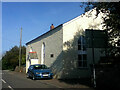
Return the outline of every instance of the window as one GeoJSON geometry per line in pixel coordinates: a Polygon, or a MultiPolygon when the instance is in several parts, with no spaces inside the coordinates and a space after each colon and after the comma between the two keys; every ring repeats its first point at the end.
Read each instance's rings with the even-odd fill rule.
{"type": "Polygon", "coordinates": [[[51,54],[50,57],[53,58],[54,56],[54,54],[51,54]]]}
{"type": "Polygon", "coordinates": [[[87,55],[85,54],[79,54],[78,57],[78,67],[87,67],[87,55]]]}
{"type": "Polygon", "coordinates": [[[86,49],[86,41],[84,36],[80,36],[80,37],[78,41],[78,50],[80,50],[85,51],[86,49]]]}
{"type": "Polygon", "coordinates": [[[81,36],[78,41],[78,50],[82,50],[81,45],[81,36]]]}
{"type": "Polygon", "coordinates": [[[45,64],[45,43],[43,42],[41,50],[41,64],[45,64]]]}
{"type": "Polygon", "coordinates": [[[31,71],[34,67],[32,66],[30,66],[31,71]]]}
{"type": "Polygon", "coordinates": [[[47,69],[49,68],[45,65],[34,65],[34,69],[47,69]]]}
{"type": "Polygon", "coordinates": [[[86,47],[86,41],[84,36],[80,36],[80,38],[78,40],[78,51],[80,51],[80,53],[78,55],[78,67],[82,68],[87,67],[87,60],[86,47]]]}

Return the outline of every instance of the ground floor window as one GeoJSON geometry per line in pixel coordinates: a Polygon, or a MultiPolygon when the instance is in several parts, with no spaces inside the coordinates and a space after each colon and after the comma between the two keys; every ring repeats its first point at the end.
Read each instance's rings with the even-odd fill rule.
{"type": "Polygon", "coordinates": [[[87,67],[87,54],[78,54],[78,67],[87,67]]]}

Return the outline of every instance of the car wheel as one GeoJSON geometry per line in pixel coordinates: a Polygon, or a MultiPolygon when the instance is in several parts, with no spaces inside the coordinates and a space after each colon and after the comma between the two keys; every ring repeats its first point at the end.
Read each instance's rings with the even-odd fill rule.
{"type": "Polygon", "coordinates": [[[36,79],[34,75],[33,74],[32,80],[35,80],[36,79]]]}

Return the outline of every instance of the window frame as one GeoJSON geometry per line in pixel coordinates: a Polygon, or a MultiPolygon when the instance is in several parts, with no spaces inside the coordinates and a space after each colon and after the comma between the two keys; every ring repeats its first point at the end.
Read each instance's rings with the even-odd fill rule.
{"type": "Polygon", "coordinates": [[[86,49],[87,51],[86,46],[86,41],[84,36],[80,36],[80,38],[78,40],[78,68],[88,68],[87,56],[86,49]],[[84,60],[84,55],[86,55],[85,59],[84,60]],[[80,58],[79,57],[81,57],[81,61],[80,58]],[[86,64],[87,65],[84,64],[85,62],[86,64]],[[80,48],[81,48],[81,49],[80,50],[80,48]],[[84,48],[85,48],[85,49],[84,50],[84,48]],[[80,55],[82,56],[79,56],[80,55]]]}
{"type": "Polygon", "coordinates": [[[86,44],[85,37],[84,36],[80,36],[80,38],[78,40],[78,50],[85,51],[86,51],[86,44]]]}

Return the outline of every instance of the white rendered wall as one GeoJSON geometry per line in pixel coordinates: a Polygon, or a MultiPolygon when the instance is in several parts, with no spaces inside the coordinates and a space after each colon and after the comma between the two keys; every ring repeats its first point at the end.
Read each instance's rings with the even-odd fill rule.
{"type": "MultiPolygon", "coordinates": [[[[45,43],[45,60],[44,64],[48,66],[49,67],[53,64],[54,64],[57,59],[59,61],[60,60],[63,47],[63,38],[62,40],[63,35],[62,26],[61,26],[57,28],[56,28],[53,30],[44,35],[37,39],[27,45],[26,50],[26,73],[29,66],[29,62],[28,55],[32,47],[33,52],[36,52],[38,57],[38,61],[32,60],[36,62],[32,62],[34,63],[42,64],[44,63],[40,61],[42,61],[42,51],[43,43],[45,43]],[[53,54],[53,57],[51,57],[51,54],[53,54]]],[[[59,65],[61,64],[59,63],[58,63],[59,65]]],[[[55,64],[54,66],[56,66],[55,64]]]]}
{"type": "MultiPolygon", "coordinates": [[[[86,13],[79,16],[63,24],[63,43],[64,43],[74,38],[74,37],[76,33],[77,32],[81,30],[90,29],[92,29],[103,30],[102,26],[104,25],[102,23],[103,21],[101,17],[104,15],[101,13],[99,14],[97,18],[96,17],[96,10],[92,9],[94,10],[91,10],[87,12],[86,13]],[[90,17],[87,16],[90,15],[90,17]]],[[[66,50],[66,47],[63,47],[63,50],[66,50]]]]}
{"type": "MultiPolygon", "coordinates": [[[[85,29],[90,29],[103,30],[102,25],[103,27],[102,22],[103,22],[102,17],[103,14],[100,13],[97,18],[96,16],[96,12],[95,10],[91,10],[86,13],[71,20],[63,24],[63,50],[64,54],[63,55],[63,62],[64,60],[63,66],[64,68],[61,75],[58,75],[58,77],[65,78],[79,78],[90,77],[91,73],[90,66],[91,63],[92,65],[92,57],[91,53],[92,53],[91,49],[87,48],[86,55],[87,53],[87,67],[83,68],[85,67],[78,67],[78,40],[81,34],[81,31],[85,31],[85,29]],[[91,17],[88,17],[88,16],[90,13],[91,11],[91,17]]],[[[102,49],[96,48],[95,51],[95,57],[96,55],[95,60],[98,61],[100,57],[101,56],[105,56],[99,52],[101,51],[100,50],[102,49]]]]}

